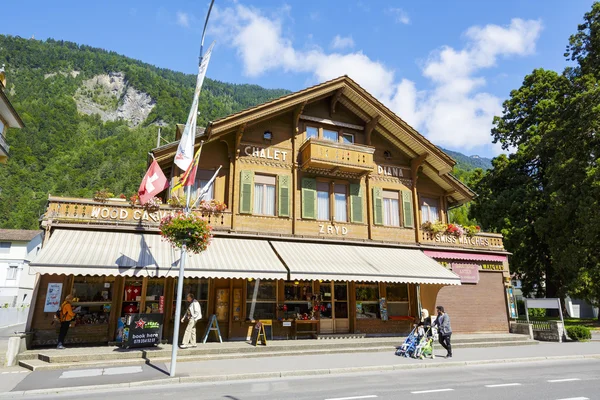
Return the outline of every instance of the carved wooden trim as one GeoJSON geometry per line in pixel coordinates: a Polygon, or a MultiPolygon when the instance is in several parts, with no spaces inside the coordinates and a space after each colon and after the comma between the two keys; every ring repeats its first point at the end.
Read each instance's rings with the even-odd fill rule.
{"type": "Polygon", "coordinates": [[[336,91],[336,93],[332,96],[331,100],[330,109],[330,115],[332,115],[335,113],[335,109],[338,102],[343,94],[344,90],[344,88],[341,88],[336,91]]]}
{"type": "Polygon", "coordinates": [[[305,101],[297,106],[294,110],[293,117],[293,126],[295,131],[295,135],[299,133],[299,120],[302,113],[307,103],[307,101],[305,101]]]}
{"type": "Polygon", "coordinates": [[[314,117],[306,115],[300,115],[300,119],[316,122],[331,125],[355,130],[360,131],[364,130],[363,126],[346,123],[340,121],[336,121],[328,119],[316,117],[314,117]]]}
{"type": "Polygon", "coordinates": [[[365,129],[366,137],[366,143],[367,145],[371,145],[371,138],[372,132],[377,124],[380,118],[380,115],[375,115],[366,125],[364,129],[365,129]]]}
{"type": "Polygon", "coordinates": [[[240,145],[242,137],[246,127],[246,123],[242,123],[238,128],[237,133],[236,131],[235,145],[236,159],[238,159],[240,154],[240,145]]]}

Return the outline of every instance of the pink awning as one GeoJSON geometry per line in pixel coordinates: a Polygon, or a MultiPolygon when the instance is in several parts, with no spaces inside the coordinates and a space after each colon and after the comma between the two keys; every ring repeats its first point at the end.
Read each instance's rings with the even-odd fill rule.
{"type": "Polygon", "coordinates": [[[435,259],[445,259],[464,260],[479,261],[502,262],[506,261],[507,257],[503,255],[477,254],[471,253],[457,252],[437,251],[423,250],[424,254],[428,256],[435,259]]]}

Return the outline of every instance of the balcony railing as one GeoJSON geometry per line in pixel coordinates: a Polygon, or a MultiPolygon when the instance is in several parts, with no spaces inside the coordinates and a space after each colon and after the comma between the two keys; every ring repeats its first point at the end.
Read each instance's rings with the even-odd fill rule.
{"type": "Polygon", "coordinates": [[[332,170],[338,170],[344,172],[365,172],[373,170],[373,155],[375,148],[368,146],[349,144],[311,138],[304,143],[300,148],[301,158],[301,166],[303,169],[310,168],[314,168],[332,170]]]}
{"type": "Polygon", "coordinates": [[[487,250],[504,250],[502,234],[482,233],[475,234],[472,238],[465,235],[458,237],[441,233],[433,233],[422,231],[421,234],[421,243],[439,246],[487,250]]]}

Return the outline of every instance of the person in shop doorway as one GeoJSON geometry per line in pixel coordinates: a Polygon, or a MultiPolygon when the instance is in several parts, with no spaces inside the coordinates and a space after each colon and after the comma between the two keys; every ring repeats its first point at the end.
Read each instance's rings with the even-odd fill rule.
{"type": "Polygon", "coordinates": [[[186,298],[189,304],[189,306],[185,316],[181,319],[181,323],[184,323],[187,318],[188,323],[186,328],[181,346],[181,348],[195,347],[197,346],[196,335],[196,324],[202,317],[201,308],[199,302],[195,299],[193,294],[189,293],[186,298]]]}
{"type": "Polygon", "coordinates": [[[65,348],[63,344],[67,334],[70,326],[75,316],[72,307],[73,295],[69,294],[66,297],[60,308],[60,314],[59,318],[60,322],[60,330],[59,332],[57,349],[63,349],[65,348]]]}
{"type": "Polygon", "coordinates": [[[451,339],[452,331],[450,323],[450,317],[445,311],[443,306],[436,306],[437,313],[437,317],[434,324],[438,326],[439,339],[439,343],[447,350],[446,358],[451,358],[452,356],[451,339]]]}

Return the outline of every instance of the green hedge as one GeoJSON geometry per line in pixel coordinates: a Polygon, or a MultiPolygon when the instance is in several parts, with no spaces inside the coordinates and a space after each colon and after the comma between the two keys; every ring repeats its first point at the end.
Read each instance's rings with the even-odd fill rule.
{"type": "Polygon", "coordinates": [[[571,339],[575,341],[579,341],[590,340],[591,338],[591,333],[590,329],[584,326],[567,326],[566,329],[567,334],[571,339]]]}

